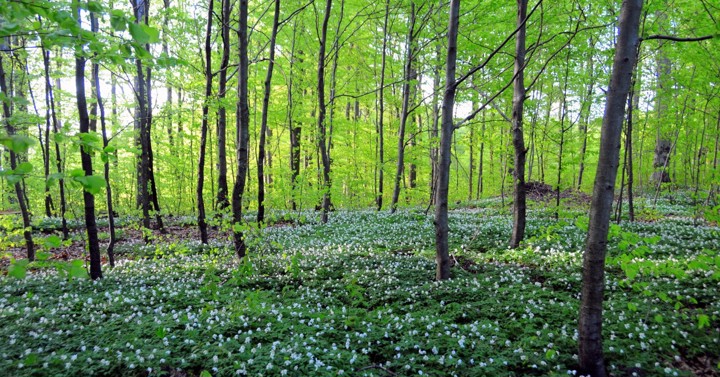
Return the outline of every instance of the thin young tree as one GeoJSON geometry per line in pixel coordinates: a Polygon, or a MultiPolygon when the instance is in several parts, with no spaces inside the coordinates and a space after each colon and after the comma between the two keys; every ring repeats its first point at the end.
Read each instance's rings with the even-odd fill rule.
{"type": "MultiPolygon", "coordinates": [[[[27,205],[26,197],[24,188],[22,184],[22,179],[18,179],[13,184],[23,223],[23,235],[25,240],[28,260],[33,262],[35,258],[35,249],[31,231],[31,217],[29,209],[27,205]]],[[[12,98],[9,94],[7,82],[7,76],[3,64],[3,56],[7,48],[9,48],[9,44],[7,45],[0,43],[0,92],[8,98],[12,98]]],[[[3,117],[6,131],[9,137],[13,137],[16,131],[11,119],[12,111],[8,100],[4,100],[2,105],[3,111],[3,117]]],[[[12,148],[9,148],[10,169],[15,170],[19,167],[17,151],[12,148]]]]}
{"type": "MultiPolygon", "coordinates": [[[[99,74],[100,65],[97,58],[93,61],[91,71],[95,102],[98,110],[103,144],[103,156],[104,174],[106,193],[106,200],[110,238],[107,248],[108,260],[111,267],[115,267],[114,251],[114,247],[117,240],[115,226],[114,211],[110,181],[110,154],[112,151],[108,148],[109,144],[108,131],[106,125],[106,119],[104,101],[101,90],[99,74]]],[[[91,29],[92,33],[98,33],[99,29],[98,19],[93,12],[90,13],[91,29]]],[[[91,122],[97,122],[97,119],[91,120],[91,122]]]]}
{"type": "Polygon", "coordinates": [[[416,79],[414,70],[413,69],[416,52],[414,38],[416,17],[415,2],[410,2],[410,16],[406,41],[406,52],[404,68],[404,78],[402,88],[402,107],[398,132],[398,151],[396,171],[394,182],[394,186],[391,204],[391,213],[396,212],[400,191],[400,185],[404,172],[405,135],[407,124],[410,114],[411,81],[416,79]]]}
{"type": "Polygon", "coordinates": [[[269,46],[269,57],[268,68],[264,84],[264,91],[262,107],[261,126],[258,148],[258,168],[257,172],[258,178],[258,205],[257,222],[263,222],[265,213],[265,179],[264,170],[266,151],[266,136],[268,132],[268,115],[271,86],[275,61],[275,48],[277,36],[280,10],[280,0],[275,0],[274,16],[272,29],[269,46]]]}
{"type": "Polygon", "coordinates": [[[381,58],[380,79],[380,83],[377,102],[378,121],[377,126],[377,151],[378,155],[377,170],[377,193],[375,201],[376,205],[378,211],[382,209],[383,201],[384,177],[384,99],[385,77],[387,54],[387,47],[389,35],[388,29],[389,9],[390,0],[385,0],[385,12],[383,26],[383,38],[381,58]]]}
{"type": "MultiPolygon", "coordinates": [[[[95,196],[87,189],[83,189],[84,214],[87,236],[87,246],[90,259],[90,277],[94,280],[102,278],[101,261],[98,234],[95,211],[95,196]]],[[[90,132],[90,121],[87,103],[85,85],[85,74],[86,60],[85,53],[82,45],[77,45],[75,55],[75,79],[79,125],[79,131],[81,135],[90,132]]],[[[82,168],[86,178],[93,176],[92,157],[88,151],[83,145],[80,150],[82,168]]],[[[79,4],[76,0],[73,4],[76,9],[77,22],[82,28],[82,19],[79,4]]]]}
{"type": "Polygon", "coordinates": [[[604,362],[602,339],[602,313],[605,281],[604,272],[610,219],[619,160],[620,140],[627,96],[630,90],[634,65],[637,56],[636,49],[639,42],[638,33],[640,16],[642,9],[642,0],[623,0],[619,21],[619,30],[610,83],[607,94],[601,133],[599,157],[591,204],[589,225],[583,261],[583,279],[579,319],[579,355],[580,372],[595,377],[605,377],[607,373],[604,362]]]}
{"type": "Polygon", "coordinates": [[[242,229],[242,203],[248,169],[249,111],[248,102],[248,67],[249,63],[248,56],[248,0],[239,0],[239,23],[237,31],[239,49],[238,88],[238,99],[236,113],[236,153],[237,165],[236,178],[233,188],[231,205],[233,216],[233,231],[235,252],[241,260],[245,257],[247,247],[242,229]]]}
{"type": "Polygon", "coordinates": [[[513,221],[512,233],[510,243],[510,248],[517,248],[524,237],[526,222],[526,199],[525,172],[526,152],[523,131],[523,109],[526,93],[524,79],[526,28],[527,0],[517,0],[517,22],[519,26],[516,37],[513,92],[512,115],[512,141],[514,149],[514,165],[513,174],[514,180],[513,221]]]}
{"type": "Polygon", "coordinates": [[[457,86],[456,81],[457,39],[458,35],[460,0],[451,0],[450,5],[448,31],[448,44],[446,60],[446,79],[442,105],[441,134],[437,175],[437,184],[435,194],[435,218],[434,222],[435,230],[436,256],[436,280],[444,280],[450,278],[450,268],[448,234],[449,229],[448,222],[448,196],[452,138],[455,126],[453,119],[453,113],[457,86]]]}
{"type": "Polygon", "coordinates": [[[218,210],[224,210],[229,207],[228,194],[227,171],[226,136],[227,120],[227,111],[225,101],[227,90],[227,80],[229,63],[230,47],[231,43],[230,38],[230,24],[231,0],[221,0],[221,23],[220,28],[222,40],[222,54],[218,79],[218,102],[219,106],[217,114],[218,115],[217,128],[217,147],[218,159],[217,163],[218,175],[217,206],[218,210]]]}
{"type": "Polygon", "coordinates": [[[330,173],[330,161],[326,139],[327,135],[326,124],[325,79],[325,64],[326,54],[327,32],[331,9],[332,4],[332,0],[326,0],[325,12],[320,33],[320,43],[318,59],[317,80],[318,115],[317,119],[318,129],[318,143],[322,165],[322,188],[323,192],[321,221],[326,224],[328,220],[328,213],[330,209],[330,192],[331,188],[330,173]]]}
{"type": "MultiPolygon", "coordinates": [[[[45,81],[47,107],[52,121],[52,130],[57,134],[60,130],[58,118],[55,106],[55,100],[54,89],[51,82],[50,75],[50,52],[41,44],[41,51],[43,58],[44,77],[45,81]]],[[[66,217],[67,205],[65,191],[65,181],[62,175],[62,157],[58,141],[54,141],[55,163],[58,175],[60,174],[58,181],[60,200],[60,210],[62,233],[65,240],[69,238],[69,231],[66,217]]]]}
{"type": "Polygon", "coordinates": [[[202,118],[199,153],[198,164],[198,172],[196,190],[198,225],[202,244],[208,244],[208,237],[205,208],[203,193],[205,177],[205,160],[207,140],[209,111],[209,104],[212,94],[212,84],[213,80],[212,69],[212,22],[214,15],[213,10],[214,0],[209,0],[208,5],[207,22],[204,46],[205,62],[205,100],[202,109],[202,118]]]}

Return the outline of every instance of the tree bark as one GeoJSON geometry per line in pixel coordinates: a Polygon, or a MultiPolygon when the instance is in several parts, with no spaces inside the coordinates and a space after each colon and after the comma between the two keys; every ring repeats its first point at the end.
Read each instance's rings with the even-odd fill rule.
{"type": "Polygon", "coordinates": [[[202,117],[198,165],[198,175],[197,179],[196,192],[198,224],[202,244],[208,244],[208,237],[205,208],[203,193],[205,177],[205,160],[207,140],[209,111],[209,104],[212,94],[212,48],[211,44],[212,34],[212,24],[214,0],[209,0],[208,7],[206,30],[204,49],[205,59],[205,100],[202,109],[202,117]]]}
{"type": "MultiPolygon", "coordinates": [[[[106,199],[110,237],[109,243],[107,247],[108,260],[111,267],[115,267],[114,251],[114,247],[117,240],[116,237],[112,192],[110,181],[110,156],[107,151],[107,148],[109,143],[106,122],[104,102],[100,88],[99,69],[99,64],[93,61],[92,68],[92,77],[93,87],[95,91],[94,96],[96,100],[96,105],[99,111],[99,118],[101,127],[101,131],[103,143],[104,176],[106,184],[106,199]]],[[[98,33],[98,23],[95,15],[91,13],[92,32],[98,33]]]]}
{"type": "Polygon", "coordinates": [[[238,95],[236,114],[236,148],[237,170],[235,183],[233,187],[232,197],[233,227],[234,246],[237,256],[241,259],[245,258],[247,248],[242,229],[242,202],[248,169],[249,112],[248,101],[248,36],[247,32],[248,26],[248,0],[239,0],[239,23],[237,32],[239,44],[238,95]]]}
{"type": "Polygon", "coordinates": [[[323,223],[327,223],[330,206],[330,192],[331,188],[330,173],[330,163],[328,149],[326,142],[326,136],[327,134],[325,121],[326,115],[325,90],[325,66],[327,35],[327,30],[332,4],[332,0],[327,0],[326,3],[324,17],[321,30],[318,63],[318,79],[317,83],[318,103],[318,127],[319,133],[318,142],[322,164],[322,186],[323,194],[321,219],[323,223]]]}
{"type": "MultiPolygon", "coordinates": [[[[25,192],[21,180],[14,183],[14,189],[20,209],[23,222],[23,235],[25,240],[28,260],[35,261],[35,248],[31,230],[31,217],[26,200],[25,192]]],[[[15,135],[15,130],[14,126],[10,120],[12,112],[9,101],[2,101],[3,115],[6,131],[9,137],[15,135]]],[[[6,75],[3,63],[2,53],[0,53],[0,90],[8,99],[13,97],[8,90],[6,75]]],[[[15,170],[18,166],[18,157],[16,151],[9,149],[10,169],[15,170]]]]}
{"type": "Polygon", "coordinates": [[[396,212],[400,191],[400,183],[404,173],[405,134],[408,119],[410,115],[409,105],[410,107],[411,81],[416,79],[413,67],[416,52],[414,46],[414,33],[416,17],[415,7],[415,3],[411,2],[410,17],[406,42],[406,53],[404,71],[404,79],[402,89],[402,107],[400,119],[400,124],[398,132],[398,153],[392,200],[391,205],[391,213],[396,212]]]}
{"type": "Polygon", "coordinates": [[[619,160],[620,139],[626,101],[630,89],[638,42],[639,20],[642,8],[642,0],[624,0],[619,20],[619,30],[610,85],[608,89],[601,133],[599,157],[591,204],[589,226],[583,263],[583,280],[579,321],[579,354],[580,373],[589,374],[595,377],[605,377],[607,374],[604,362],[602,342],[602,311],[605,280],[604,276],[605,256],[607,248],[609,224],[612,210],[613,198],[619,160]]]}
{"type": "MultiPolygon", "coordinates": [[[[83,190],[84,212],[88,246],[88,251],[90,258],[90,275],[91,279],[95,280],[102,277],[100,252],[98,234],[95,213],[95,199],[93,194],[86,190],[83,190]]],[[[81,48],[78,48],[75,58],[76,65],[75,70],[75,81],[77,97],[77,106],[79,118],[79,128],[80,134],[90,132],[90,121],[87,107],[87,103],[85,89],[85,71],[86,61],[81,48]]],[[[86,177],[93,176],[92,160],[91,156],[87,151],[85,147],[81,147],[80,151],[82,168],[86,177]]],[[[78,19],[78,24],[81,24],[80,11],[78,7],[77,13],[78,19]]]]}
{"type": "Polygon", "coordinates": [[[512,114],[512,138],[514,150],[514,169],[513,173],[514,179],[513,225],[510,243],[510,248],[517,248],[524,237],[526,221],[526,193],[524,172],[527,151],[525,147],[523,131],[523,106],[526,94],[526,89],[524,85],[524,78],[526,26],[525,20],[527,12],[527,0],[517,0],[518,9],[517,22],[520,27],[516,36],[516,50],[514,68],[515,79],[513,86],[514,90],[512,114]]]}
{"type": "Polygon", "coordinates": [[[280,0],[275,0],[275,10],[272,29],[269,46],[269,56],[268,69],[264,84],[263,107],[262,111],[261,126],[258,149],[258,206],[257,221],[260,223],[264,221],[265,209],[265,187],[264,162],[266,154],[266,135],[268,132],[268,115],[271,86],[275,61],[275,47],[279,21],[280,7],[280,0]]]}
{"type": "MultiPolygon", "coordinates": [[[[42,45],[41,50],[43,57],[44,76],[45,80],[47,105],[52,122],[53,130],[56,134],[60,132],[59,124],[55,107],[55,102],[54,91],[51,83],[50,74],[50,52],[48,51],[42,45]]],[[[63,236],[65,240],[69,238],[69,230],[67,225],[66,214],[67,205],[66,202],[64,177],[60,177],[58,181],[60,198],[60,211],[63,236]]],[[[59,144],[54,142],[56,168],[58,173],[62,173],[62,159],[59,144]]]]}
{"type": "Polygon", "coordinates": [[[227,171],[226,135],[227,121],[227,110],[225,106],[225,102],[227,82],[227,73],[229,61],[230,47],[231,42],[229,36],[230,26],[231,0],[221,0],[222,4],[220,29],[223,43],[222,55],[218,81],[218,101],[219,105],[218,112],[217,135],[217,147],[218,159],[217,163],[218,177],[217,206],[218,210],[223,211],[229,207],[228,194],[227,171]]]}
{"type": "Polygon", "coordinates": [[[381,61],[380,84],[378,95],[378,122],[377,126],[378,154],[378,170],[377,193],[375,201],[378,212],[382,209],[384,188],[384,98],[385,76],[387,53],[387,45],[389,36],[388,27],[390,0],[385,0],[385,11],[383,27],[383,37],[381,61]]]}
{"type": "Polygon", "coordinates": [[[442,105],[441,135],[437,176],[437,183],[435,199],[435,218],[434,222],[436,245],[436,280],[442,280],[449,279],[450,275],[449,247],[448,242],[448,193],[452,138],[455,126],[453,118],[456,90],[456,81],[455,81],[460,0],[451,0],[450,5],[448,31],[448,45],[446,61],[446,77],[445,88],[442,105]]]}
{"type": "Polygon", "coordinates": [[[291,179],[292,188],[291,195],[291,207],[293,211],[298,209],[296,198],[297,181],[300,171],[300,151],[301,129],[300,124],[294,121],[293,80],[293,70],[295,63],[295,50],[296,42],[297,22],[294,22],[293,32],[291,46],[290,63],[288,79],[288,125],[290,133],[290,157],[291,179]]]}

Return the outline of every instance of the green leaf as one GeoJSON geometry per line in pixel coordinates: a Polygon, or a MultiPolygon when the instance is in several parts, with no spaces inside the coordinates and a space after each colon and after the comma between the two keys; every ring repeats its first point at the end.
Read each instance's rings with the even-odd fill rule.
{"type": "Polygon", "coordinates": [[[545,355],[545,358],[548,360],[550,360],[554,358],[556,354],[556,351],[553,349],[548,349],[548,350],[545,355]]]}
{"type": "Polygon", "coordinates": [[[84,190],[96,196],[106,186],[106,182],[104,178],[100,176],[94,175],[90,176],[79,176],[73,177],[73,181],[74,180],[82,185],[84,190]]]}
{"type": "Polygon", "coordinates": [[[62,239],[58,236],[56,235],[52,235],[46,238],[45,238],[43,242],[45,247],[50,248],[55,248],[60,247],[62,243],[62,239]]]}
{"type": "Polygon", "coordinates": [[[87,9],[91,12],[99,13],[103,11],[103,7],[102,6],[99,2],[93,1],[89,1],[87,4],[87,9]]]}
{"type": "Polygon", "coordinates": [[[654,317],[654,320],[659,323],[662,323],[663,321],[664,320],[662,315],[658,314],[657,313],[654,317]]]}
{"type": "Polygon", "coordinates": [[[39,251],[36,254],[36,260],[39,261],[45,261],[49,259],[52,254],[47,252],[39,251]]]}
{"type": "Polygon", "coordinates": [[[25,279],[27,272],[27,266],[29,262],[26,258],[22,260],[18,260],[12,263],[11,264],[8,269],[8,275],[14,278],[21,279],[25,279]]]}
{"type": "Polygon", "coordinates": [[[64,175],[63,173],[55,173],[48,175],[48,176],[46,180],[46,185],[49,187],[54,187],[60,179],[63,179],[64,175]]]}
{"type": "Polygon", "coordinates": [[[159,41],[159,37],[160,33],[159,30],[150,26],[145,24],[141,24],[141,26],[144,32],[148,37],[148,43],[155,43],[159,41]]]}
{"type": "Polygon", "coordinates": [[[708,315],[700,314],[698,316],[698,327],[699,329],[703,329],[705,327],[710,325],[709,317],[708,315]]]}
{"type": "Polygon", "coordinates": [[[26,136],[22,135],[13,135],[11,136],[0,136],[0,144],[3,145],[12,151],[16,153],[24,153],[34,144],[34,140],[26,136]]]}
{"type": "Polygon", "coordinates": [[[111,25],[115,31],[122,31],[126,30],[127,24],[127,20],[126,20],[124,12],[120,10],[112,10],[110,15],[110,19],[111,25]]]}
{"type": "Polygon", "coordinates": [[[212,375],[209,371],[205,370],[204,370],[200,373],[200,377],[212,377],[212,375]]]}
{"type": "Polygon", "coordinates": [[[150,35],[146,31],[142,24],[133,23],[129,23],[129,30],[132,37],[137,43],[144,44],[150,42],[150,35]]]}
{"type": "Polygon", "coordinates": [[[76,278],[90,278],[86,270],[83,265],[83,260],[74,260],[69,264],[68,275],[69,279],[76,278]]]}
{"type": "Polygon", "coordinates": [[[630,301],[627,305],[628,309],[634,312],[636,312],[638,310],[637,305],[631,302],[630,301]]]}
{"type": "Polygon", "coordinates": [[[32,171],[33,167],[32,163],[28,162],[24,162],[20,164],[19,164],[15,170],[16,175],[17,174],[26,175],[32,171]]]}

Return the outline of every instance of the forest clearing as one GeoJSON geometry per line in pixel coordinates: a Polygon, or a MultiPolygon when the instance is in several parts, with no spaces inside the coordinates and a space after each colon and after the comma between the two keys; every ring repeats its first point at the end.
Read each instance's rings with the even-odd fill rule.
{"type": "Polygon", "coordinates": [[[0,0],[0,376],[399,376],[720,376],[720,171],[720,4],[711,0],[683,1],[604,0],[599,2],[517,0],[515,4],[473,0],[200,0],[0,0]]]}

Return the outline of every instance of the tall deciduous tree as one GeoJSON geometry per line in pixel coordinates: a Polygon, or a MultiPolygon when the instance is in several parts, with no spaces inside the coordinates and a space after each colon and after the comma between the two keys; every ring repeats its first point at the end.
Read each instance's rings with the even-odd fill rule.
{"type": "Polygon", "coordinates": [[[410,2],[410,16],[407,36],[406,41],[406,52],[404,68],[404,78],[402,88],[402,107],[400,119],[400,124],[398,132],[398,152],[396,170],[393,193],[391,204],[391,212],[394,213],[397,207],[400,191],[400,185],[404,172],[405,137],[407,122],[410,116],[411,81],[415,80],[414,62],[416,53],[414,37],[415,37],[415,27],[416,17],[415,2],[410,2]]]}
{"type": "Polygon", "coordinates": [[[207,140],[209,111],[209,104],[212,94],[212,82],[213,78],[212,71],[212,22],[214,15],[213,9],[214,1],[209,0],[208,5],[207,22],[204,47],[205,61],[205,97],[202,109],[202,119],[200,141],[196,194],[198,217],[198,225],[200,233],[201,243],[208,244],[208,237],[205,208],[203,193],[205,177],[204,170],[207,140]]]}
{"type": "Polygon", "coordinates": [[[456,78],[457,42],[459,23],[460,0],[451,0],[450,5],[448,31],[448,44],[446,62],[446,77],[445,88],[442,105],[441,134],[437,178],[437,184],[435,192],[435,218],[434,222],[435,230],[436,256],[436,280],[442,280],[449,279],[450,275],[449,247],[448,242],[448,197],[452,138],[455,126],[453,116],[456,92],[456,78]]]}
{"type": "Polygon", "coordinates": [[[221,20],[220,31],[222,39],[222,55],[218,80],[218,104],[219,102],[217,127],[218,177],[217,206],[219,210],[224,210],[229,206],[228,195],[227,170],[226,141],[227,113],[225,100],[227,92],[227,77],[229,62],[230,47],[231,43],[230,38],[230,24],[231,0],[221,0],[221,20]]]}
{"type": "Polygon", "coordinates": [[[330,173],[330,162],[328,148],[326,141],[327,134],[326,127],[325,77],[325,62],[326,56],[327,30],[332,4],[332,0],[326,0],[325,12],[320,32],[320,43],[318,59],[317,79],[318,115],[317,119],[318,129],[318,142],[322,163],[322,189],[323,193],[322,202],[322,213],[321,218],[323,223],[328,222],[328,213],[330,209],[330,192],[331,188],[330,173]]]}
{"type": "Polygon", "coordinates": [[[517,22],[519,26],[516,36],[514,71],[512,115],[512,139],[514,150],[514,166],[513,173],[514,181],[513,222],[512,233],[510,243],[510,248],[517,248],[524,237],[526,222],[526,199],[525,172],[526,152],[523,132],[523,109],[526,93],[524,81],[526,26],[527,0],[517,0],[517,22]]]}
{"type": "Polygon", "coordinates": [[[235,251],[239,258],[244,258],[246,254],[246,245],[242,228],[242,204],[248,168],[249,113],[248,100],[248,27],[248,0],[239,0],[239,23],[237,31],[239,44],[238,93],[238,99],[236,113],[236,148],[237,172],[232,194],[233,230],[235,251]]]}
{"type": "MultiPolygon", "coordinates": [[[[18,204],[20,208],[24,228],[23,233],[26,245],[28,260],[33,261],[35,258],[35,251],[34,244],[31,232],[30,213],[26,199],[25,191],[21,181],[22,172],[13,184],[18,204]]],[[[6,46],[0,42],[0,92],[7,98],[11,98],[8,89],[6,74],[3,64],[3,55],[5,54],[6,46]]],[[[11,108],[8,100],[2,100],[3,115],[6,131],[9,137],[15,136],[15,128],[11,119],[11,108]]],[[[17,152],[20,151],[13,148],[9,148],[10,167],[17,175],[19,166],[17,152]]]]}
{"type": "MultiPolygon", "coordinates": [[[[87,237],[87,246],[90,259],[90,277],[94,280],[102,277],[100,252],[98,234],[95,212],[95,196],[86,187],[83,191],[84,213],[87,237]]],[[[85,77],[86,57],[85,59],[82,43],[76,46],[75,57],[75,79],[80,135],[87,134],[90,130],[90,121],[87,104],[85,85],[85,77]]],[[[89,180],[93,175],[92,158],[89,152],[90,147],[83,144],[80,150],[82,169],[85,175],[84,179],[89,180]]],[[[80,6],[79,2],[75,1],[73,5],[76,9],[77,22],[80,26],[82,24],[80,6]]]]}
{"type": "Polygon", "coordinates": [[[602,344],[602,311],[605,280],[604,275],[605,260],[615,184],[619,162],[620,141],[626,101],[631,85],[633,70],[637,54],[639,22],[643,0],[624,0],[619,19],[619,30],[610,84],[608,89],[601,133],[599,157],[591,204],[589,226],[583,262],[583,280],[579,322],[579,360],[581,373],[599,377],[603,377],[607,375],[604,363],[602,344]]]}
{"type": "Polygon", "coordinates": [[[265,146],[266,142],[266,136],[268,132],[268,119],[269,103],[272,79],[275,62],[275,48],[279,21],[280,7],[280,0],[275,0],[275,6],[272,30],[269,45],[269,57],[268,68],[264,84],[264,92],[262,110],[260,137],[258,148],[258,209],[257,218],[258,222],[264,221],[265,207],[265,185],[264,165],[266,150],[265,146]]]}

